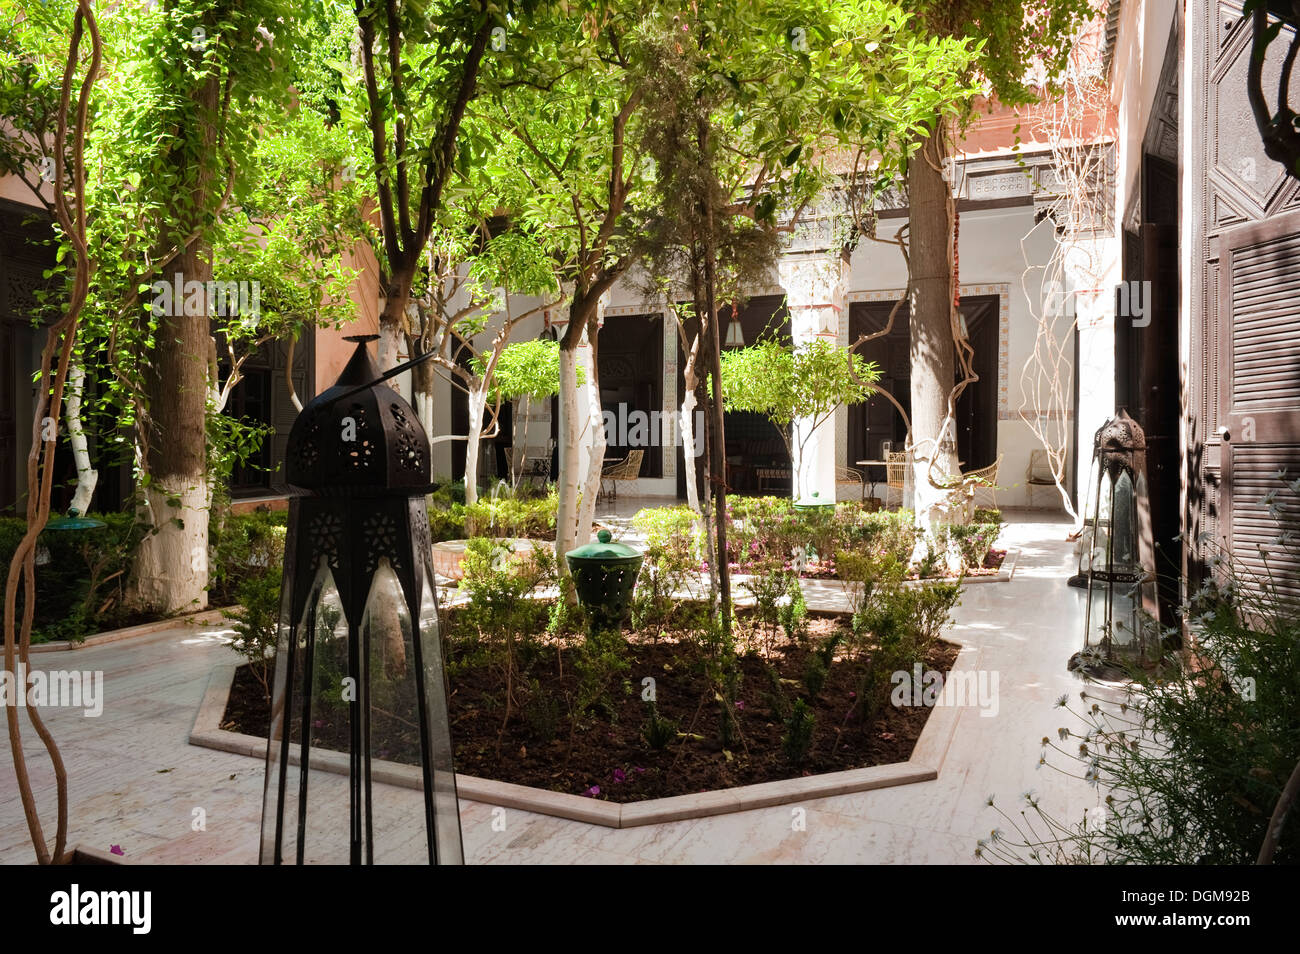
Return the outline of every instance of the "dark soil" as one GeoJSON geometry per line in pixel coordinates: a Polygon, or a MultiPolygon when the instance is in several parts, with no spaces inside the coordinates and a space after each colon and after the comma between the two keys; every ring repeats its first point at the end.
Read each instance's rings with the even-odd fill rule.
{"type": "MultiPolygon", "coordinates": [[[[579,686],[574,667],[577,639],[541,644],[529,661],[528,683],[520,686],[506,722],[503,669],[482,653],[458,655],[456,642],[451,645],[450,708],[457,771],[476,776],[624,803],[908,760],[929,714],[929,708],[881,706],[876,718],[861,720],[852,668],[837,660],[817,697],[806,701],[817,717],[810,754],[801,766],[790,763],[783,751],[784,720],[796,698],[808,696],[802,680],[810,650],[788,642],[778,631],[770,647],[742,610],[738,629],[753,648],[738,659],[742,676],[734,707],[739,735],[727,751],[719,741],[719,707],[698,646],[660,633],[628,635],[629,668],[610,692],[610,703],[574,721],[569,714],[579,686]],[[662,750],[653,750],[642,735],[650,707],[642,700],[642,679],[654,677],[659,716],[676,721],[679,735],[662,750]]],[[[221,727],[265,737],[268,708],[261,685],[245,665],[238,670],[221,727]]],[[[386,737],[399,740],[379,755],[397,762],[418,763],[418,741],[409,711],[386,737]]],[[[334,728],[327,717],[314,723],[313,744],[347,751],[345,726],[334,728]]],[[[848,617],[811,614],[808,621],[815,644],[848,623],[848,617]]],[[[946,674],[957,654],[957,646],[938,641],[923,664],[946,674]]]]}

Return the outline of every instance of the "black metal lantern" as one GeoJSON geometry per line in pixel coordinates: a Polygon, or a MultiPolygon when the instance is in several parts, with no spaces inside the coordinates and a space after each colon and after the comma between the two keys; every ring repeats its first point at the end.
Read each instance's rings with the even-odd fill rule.
{"type": "Polygon", "coordinates": [[[358,336],[356,349],[336,384],[312,400],[297,417],[288,442],[285,475],[295,494],[290,501],[270,724],[261,842],[261,863],[462,863],[463,857],[425,494],[430,481],[429,443],[410,405],[382,383],[365,345],[375,336],[358,336]]]}
{"type": "Polygon", "coordinates": [[[1090,540],[1085,556],[1080,562],[1080,573],[1086,575],[1087,599],[1085,606],[1084,649],[1071,660],[1071,668],[1099,674],[1121,662],[1148,662],[1148,651],[1159,646],[1153,542],[1146,471],[1146,444],[1143,429],[1123,409],[1097,432],[1094,442],[1094,471],[1089,485],[1094,495],[1088,506],[1090,540]]]}

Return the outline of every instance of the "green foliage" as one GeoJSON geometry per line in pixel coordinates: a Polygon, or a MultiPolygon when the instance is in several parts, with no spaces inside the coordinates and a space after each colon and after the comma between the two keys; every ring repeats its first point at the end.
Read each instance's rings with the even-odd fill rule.
{"type": "MultiPolygon", "coordinates": [[[[559,342],[548,338],[538,340],[511,343],[502,350],[495,365],[489,396],[490,400],[526,398],[536,401],[546,400],[560,391],[559,342]]],[[[485,358],[478,354],[473,360],[475,373],[481,376],[486,370],[485,358]]],[[[585,383],[585,369],[580,365],[577,370],[579,386],[585,383]]]]}
{"type": "Polygon", "coordinates": [[[644,508],[633,515],[632,526],[646,537],[643,562],[634,599],[633,616],[635,626],[657,625],[667,619],[674,607],[674,595],[684,589],[689,589],[701,567],[701,542],[699,538],[698,515],[687,507],[644,508]]]}
{"type": "Polygon", "coordinates": [[[262,687],[268,702],[270,698],[269,677],[276,650],[282,578],[282,567],[276,564],[260,574],[247,577],[241,581],[236,590],[239,607],[235,612],[226,612],[225,617],[234,621],[234,628],[239,637],[233,647],[247,659],[251,671],[262,687]]]}
{"type": "Polygon", "coordinates": [[[564,716],[562,701],[553,693],[544,690],[537,678],[529,681],[528,693],[522,709],[522,715],[532,737],[539,742],[546,743],[555,739],[564,716]]]}
{"type": "Polygon", "coordinates": [[[655,703],[651,701],[648,705],[648,717],[641,730],[642,738],[651,749],[658,751],[663,750],[677,738],[678,732],[678,722],[660,714],[655,703]]]}
{"type": "Polygon", "coordinates": [[[463,503],[463,488],[456,494],[450,485],[444,485],[432,498],[428,509],[432,542],[466,538],[467,520],[471,521],[477,534],[495,538],[511,538],[554,539],[557,496],[553,488],[544,497],[529,497],[521,495],[503,495],[496,498],[482,497],[468,507],[463,503]]]}
{"type": "Polygon", "coordinates": [[[822,338],[789,349],[770,337],[748,347],[725,350],[721,356],[724,403],[728,410],[749,411],[765,414],[781,430],[797,419],[806,419],[819,423],[841,405],[861,402],[873,393],[870,385],[879,379],[879,369],[859,356],[822,338]]]}
{"type": "Polygon", "coordinates": [[[577,652],[574,666],[579,678],[578,695],[578,707],[580,712],[601,710],[610,715],[614,714],[613,690],[622,683],[631,665],[626,641],[619,631],[594,627],[587,633],[577,652]]]}
{"type": "Polygon", "coordinates": [[[811,753],[816,724],[816,714],[801,697],[795,701],[789,716],[784,722],[785,730],[781,738],[783,752],[788,761],[795,765],[803,765],[811,753]]]}
{"type": "Polygon", "coordinates": [[[850,664],[855,671],[862,718],[869,720],[888,701],[892,673],[910,670],[915,663],[925,661],[944,628],[950,621],[950,611],[958,603],[961,587],[956,583],[925,583],[904,586],[895,579],[878,579],[864,605],[855,615],[852,636],[846,643],[850,664]]]}
{"type": "Polygon", "coordinates": [[[283,564],[287,518],[286,510],[227,515],[222,522],[212,521],[209,528],[210,550],[210,574],[209,601],[216,606],[241,602],[240,589],[247,582],[278,573],[283,564]]]}
{"type": "MultiPolygon", "coordinates": [[[[49,562],[36,565],[35,581],[36,601],[32,637],[33,642],[68,639],[74,641],[133,621],[125,600],[132,558],[144,530],[129,513],[93,514],[107,526],[87,531],[44,531],[37,544],[48,553],[49,562]]],[[[10,564],[26,528],[26,520],[0,516],[0,579],[6,579],[10,564]]],[[[15,611],[21,619],[24,595],[20,587],[15,611]]]]}

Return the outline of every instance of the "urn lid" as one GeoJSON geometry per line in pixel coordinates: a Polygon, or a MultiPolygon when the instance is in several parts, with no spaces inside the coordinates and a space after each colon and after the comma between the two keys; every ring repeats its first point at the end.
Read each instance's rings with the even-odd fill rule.
{"type": "Polygon", "coordinates": [[[375,335],[347,336],[357,347],[334,385],[311,400],[296,418],[288,439],[285,468],[287,482],[294,488],[322,495],[412,494],[425,492],[430,482],[430,455],[427,435],[408,402],[397,392],[376,380],[381,376],[368,351],[367,342],[377,339],[375,335]]]}
{"type": "Polygon", "coordinates": [[[598,539],[566,553],[566,558],[571,561],[587,561],[595,563],[608,563],[633,559],[640,561],[643,555],[640,551],[619,542],[612,542],[612,535],[608,529],[600,529],[597,534],[598,539]]]}

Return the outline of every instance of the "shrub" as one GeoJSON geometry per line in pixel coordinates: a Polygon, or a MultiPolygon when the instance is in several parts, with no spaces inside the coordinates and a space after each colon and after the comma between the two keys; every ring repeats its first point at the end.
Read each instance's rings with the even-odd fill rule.
{"type": "Polygon", "coordinates": [[[209,601],[217,605],[228,605],[240,601],[239,592],[244,583],[264,577],[273,571],[278,574],[283,562],[288,513],[283,511],[230,514],[219,524],[215,521],[210,524],[210,548],[209,601]]]}
{"type": "Polygon", "coordinates": [[[654,702],[650,702],[648,717],[641,730],[642,737],[650,748],[657,751],[664,749],[676,739],[678,731],[678,722],[662,716],[658,711],[657,706],[654,702]]]}
{"type": "Polygon", "coordinates": [[[914,515],[910,510],[862,512],[854,513],[846,529],[843,545],[844,549],[877,557],[889,557],[906,567],[910,563],[919,532],[914,522],[914,515]]]}
{"type": "Polygon", "coordinates": [[[225,617],[234,621],[234,628],[239,636],[233,647],[247,659],[250,670],[261,686],[268,702],[270,698],[269,678],[270,667],[275,655],[283,568],[277,562],[260,574],[250,576],[241,581],[236,591],[239,607],[236,611],[224,613],[225,617]]]}
{"type": "MultiPolygon", "coordinates": [[[[57,639],[80,640],[93,633],[121,625],[133,617],[125,599],[132,558],[145,530],[130,513],[104,513],[92,515],[105,523],[105,527],[83,531],[45,531],[37,544],[49,554],[49,562],[36,565],[35,584],[36,600],[32,638],[34,643],[57,639]]],[[[0,580],[5,580],[18,545],[26,530],[26,521],[20,518],[0,518],[0,580]]],[[[16,609],[21,619],[23,592],[20,587],[16,609]]]]}
{"type": "Polygon", "coordinates": [[[783,752],[788,761],[795,765],[803,765],[811,753],[816,721],[816,714],[803,699],[797,699],[793,705],[790,716],[784,722],[785,730],[781,740],[783,752]]]}
{"type": "Polygon", "coordinates": [[[634,614],[635,625],[654,625],[666,618],[672,610],[674,593],[690,587],[701,566],[698,515],[688,507],[644,508],[633,517],[632,526],[646,536],[643,563],[635,595],[634,614]]]}

